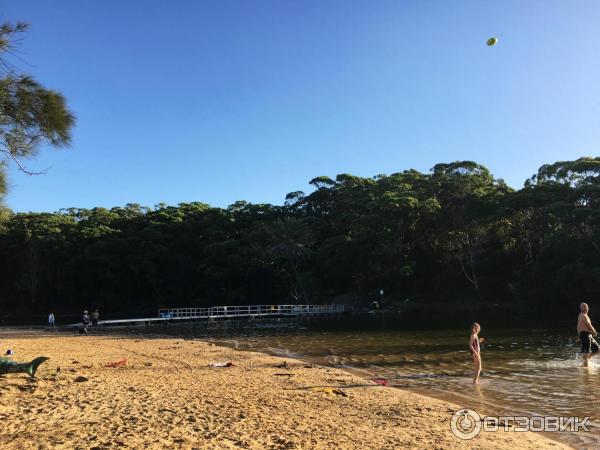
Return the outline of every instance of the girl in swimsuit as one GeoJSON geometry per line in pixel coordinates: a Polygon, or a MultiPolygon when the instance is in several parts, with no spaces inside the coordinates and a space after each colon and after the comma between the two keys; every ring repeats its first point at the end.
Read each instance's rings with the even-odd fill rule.
{"type": "Polygon", "coordinates": [[[469,345],[473,361],[474,371],[473,384],[477,384],[478,382],[481,370],[480,340],[478,334],[481,330],[481,326],[477,323],[472,324],[471,332],[472,332],[469,345]]]}

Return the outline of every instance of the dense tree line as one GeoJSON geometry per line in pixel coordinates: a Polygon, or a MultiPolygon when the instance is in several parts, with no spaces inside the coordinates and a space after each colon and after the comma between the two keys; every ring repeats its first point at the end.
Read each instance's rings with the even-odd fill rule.
{"type": "Polygon", "coordinates": [[[315,189],[308,195],[298,191],[288,194],[284,205],[254,204],[240,201],[224,209],[197,202],[169,206],[162,204],[149,208],[130,203],[124,207],[83,209],[71,208],[54,213],[8,213],[0,221],[0,306],[5,314],[23,315],[34,312],[80,310],[81,306],[98,307],[105,312],[154,312],[157,307],[227,304],[256,304],[345,301],[366,303],[383,287],[387,298],[421,304],[509,304],[559,310],[566,304],[600,295],[600,157],[545,165],[518,191],[513,190],[484,167],[472,162],[439,163],[428,174],[413,170],[367,178],[343,174],[331,179],[322,175],[309,182],[315,189]]]}

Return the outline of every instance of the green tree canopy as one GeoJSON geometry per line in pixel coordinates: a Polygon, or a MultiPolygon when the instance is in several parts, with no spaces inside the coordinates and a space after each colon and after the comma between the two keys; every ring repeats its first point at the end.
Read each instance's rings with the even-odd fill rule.
{"type": "Polygon", "coordinates": [[[18,36],[27,30],[27,25],[22,23],[13,24],[5,23],[0,28],[0,66],[4,71],[4,75],[0,80],[0,152],[4,157],[4,164],[0,165],[0,199],[2,194],[2,182],[7,162],[12,162],[22,171],[29,174],[40,173],[30,170],[25,162],[34,156],[43,145],[61,147],[69,145],[71,140],[71,131],[75,122],[74,116],[67,108],[65,99],[60,93],[46,88],[26,74],[18,73],[9,61],[9,57],[16,47],[18,36]]]}

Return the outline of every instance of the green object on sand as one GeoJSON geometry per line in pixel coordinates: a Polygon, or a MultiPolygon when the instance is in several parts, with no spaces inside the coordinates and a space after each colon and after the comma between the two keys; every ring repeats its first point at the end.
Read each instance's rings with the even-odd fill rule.
{"type": "Polygon", "coordinates": [[[38,368],[41,364],[49,359],[48,357],[39,357],[35,359],[28,363],[18,363],[8,358],[0,357],[0,374],[15,373],[25,373],[29,375],[33,378],[38,368]]]}

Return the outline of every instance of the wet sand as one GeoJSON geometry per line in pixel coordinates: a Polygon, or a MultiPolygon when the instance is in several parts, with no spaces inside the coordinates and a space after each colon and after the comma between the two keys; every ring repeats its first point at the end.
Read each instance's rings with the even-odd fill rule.
{"type": "Polygon", "coordinates": [[[339,369],[310,365],[303,362],[217,346],[206,342],[169,338],[78,336],[39,332],[22,337],[3,335],[1,350],[14,349],[16,362],[27,361],[40,354],[52,358],[41,366],[36,381],[23,374],[9,374],[0,378],[0,449],[107,449],[111,448],[252,449],[462,449],[466,448],[509,449],[570,448],[537,434],[508,432],[484,433],[470,441],[459,440],[450,431],[450,417],[460,406],[397,389],[381,386],[339,369]],[[212,368],[209,363],[232,362],[234,367],[212,368]],[[126,365],[114,368],[105,365],[127,359],[126,365]],[[279,367],[286,360],[288,368],[279,367]]]}

